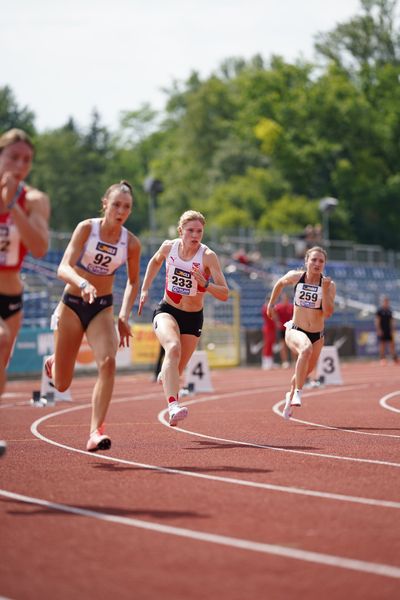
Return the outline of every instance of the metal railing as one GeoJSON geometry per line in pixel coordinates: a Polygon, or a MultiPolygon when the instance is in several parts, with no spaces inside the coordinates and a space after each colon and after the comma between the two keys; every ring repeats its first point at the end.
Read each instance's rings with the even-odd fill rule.
{"type": "MultiPolygon", "coordinates": [[[[210,244],[212,249],[224,255],[231,255],[241,247],[248,255],[259,256],[260,261],[275,261],[282,264],[289,260],[303,259],[306,248],[305,241],[299,237],[276,233],[261,233],[256,230],[245,229],[237,230],[219,230],[210,225],[206,230],[204,242],[210,244]]],[[[321,244],[327,251],[330,262],[333,261],[370,266],[385,266],[400,269],[400,252],[385,249],[377,245],[369,245],[357,244],[350,240],[346,241],[338,240],[327,240],[321,244]]],[[[160,234],[153,236],[149,234],[140,234],[143,255],[151,255],[169,235],[166,231],[165,235],[160,234]]],[[[71,237],[71,233],[51,231],[51,250],[64,250],[71,237]]]]}

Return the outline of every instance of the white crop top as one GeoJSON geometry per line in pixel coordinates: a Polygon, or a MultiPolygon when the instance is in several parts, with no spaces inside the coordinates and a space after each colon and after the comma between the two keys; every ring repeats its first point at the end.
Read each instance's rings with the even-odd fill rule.
{"type": "Polygon", "coordinates": [[[322,310],[322,289],[321,284],[322,280],[322,276],[320,277],[320,281],[319,285],[309,284],[305,283],[305,278],[306,272],[301,277],[298,282],[295,286],[295,290],[294,301],[295,305],[300,307],[313,309],[322,310]]]}
{"type": "Polygon", "coordinates": [[[194,296],[200,291],[204,291],[203,287],[199,289],[197,281],[192,275],[192,270],[193,266],[198,266],[203,273],[204,271],[203,260],[203,256],[207,246],[202,243],[195,255],[192,259],[185,261],[179,257],[179,248],[181,240],[177,238],[173,244],[166,261],[166,286],[167,294],[171,296],[177,294],[181,296],[194,296]]]}
{"type": "Polygon", "coordinates": [[[127,259],[128,241],[128,232],[126,228],[122,227],[121,235],[119,241],[115,244],[104,242],[100,239],[100,230],[101,218],[91,219],[92,229],[82,253],[77,262],[77,266],[92,274],[104,276],[113,275],[120,266],[125,263],[127,259]]]}

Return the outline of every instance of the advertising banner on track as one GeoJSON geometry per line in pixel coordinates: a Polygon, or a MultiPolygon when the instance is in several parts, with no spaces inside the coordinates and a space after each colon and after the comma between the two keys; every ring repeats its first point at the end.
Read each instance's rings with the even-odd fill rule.
{"type": "MultiPolygon", "coordinates": [[[[8,369],[8,374],[35,375],[42,372],[43,357],[54,352],[54,334],[50,328],[22,328],[17,339],[8,369]]],[[[125,369],[130,367],[151,366],[155,364],[159,351],[159,343],[153,331],[151,324],[133,324],[132,329],[132,336],[129,347],[119,348],[116,357],[117,368],[125,369]]],[[[85,336],[84,335],[77,357],[75,367],[76,371],[94,371],[97,369],[93,353],[85,336]]]]}
{"type": "MultiPolygon", "coordinates": [[[[356,324],[355,331],[356,355],[359,357],[365,357],[376,358],[379,356],[378,343],[376,331],[373,323],[366,322],[356,324]]],[[[400,332],[395,330],[395,343],[397,355],[399,355],[400,349],[400,332]]],[[[390,354],[387,347],[386,353],[388,358],[390,358],[390,354]]]]}

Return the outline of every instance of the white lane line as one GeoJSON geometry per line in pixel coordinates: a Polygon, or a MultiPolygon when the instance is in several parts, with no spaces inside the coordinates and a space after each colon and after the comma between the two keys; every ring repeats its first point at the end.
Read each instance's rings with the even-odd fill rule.
{"type": "Polygon", "coordinates": [[[19,494],[0,489],[0,494],[13,500],[41,506],[49,509],[114,523],[204,542],[217,544],[234,548],[267,554],[339,568],[392,578],[400,579],[400,567],[379,563],[373,563],[366,561],[288,547],[226,536],[156,523],[128,517],[123,517],[81,508],[73,506],[49,501],[19,494]]]}
{"type": "MultiPolygon", "coordinates": [[[[185,476],[228,484],[238,485],[253,488],[263,489],[283,493],[287,493],[319,498],[329,500],[347,502],[384,508],[389,508],[400,509],[400,502],[368,498],[311,490],[289,486],[282,486],[260,482],[200,473],[143,463],[120,458],[107,454],[95,454],[54,441],[40,433],[38,430],[39,425],[50,418],[78,410],[91,407],[91,404],[74,407],[46,415],[34,422],[31,427],[31,431],[33,435],[45,442],[58,447],[99,459],[128,465],[159,472],[185,476]]],[[[124,402],[128,399],[114,401],[117,402],[124,402]]],[[[196,402],[206,401],[205,398],[196,402]]],[[[239,445],[243,442],[235,442],[239,445]]],[[[141,400],[139,396],[136,400],[141,400]]],[[[248,446],[249,444],[242,443],[248,446]]]]}
{"type": "Polygon", "coordinates": [[[394,397],[400,395],[400,391],[395,391],[381,398],[380,403],[381,406],[386,409],[397,413],[400,413],[400,409],[393,407],[388,404],[388,400],[389,400],[394,397]]]}
{"type": "MultiPolygon", "coordinates": [[[[319,427],[325,429],[341,431],[348,433],[361,435],[383,437],[394,438],[399,439],[400,435],[394,434],[389,434],[377,432],[370,432],[355,430],[352,429],[326,425],[313,422],[307,421],[293,417],[291,416],[290,421],[297,422],[302,424],[309,425],[315,427],[319,427]]],[[[275,404],[272,409],[274,413],[282,417],[283,417],[283,411],[279,409],[285,404],[285,399],[275,404]]],[[[394,410],[396,412],[400,412],[400,410],[395,409],[391,407],[385,407],[390,410],[394,410]]],[[[397,392],[389,395],[390,396],[399,394],[398,390],[397,392]]],[[[379,404],[383,405],[381,399],[379,404]]]]}
{"type": "MultiPolygon", "coordinates": [[[[302,420],[291,417],[291,421],[325,429],[343,431],[347,433],[370,436],[385,437],[399,439],[400,435],[360,431],[347,428],[340,428],[319,423],[302,420]]],[[[338,388],[318,390],[318,395],[328,395],[338,393],[345,391],[369,387],[369,385],[365,383],[361,384],[355,384],[345,386],[341,386],[338,388]]],[[[280,417],[283,417],[283,412],[279,408],[284,405],[285,400],[277,402],[272,408],[273,412],[280,417]]],[[[385,396],[385,398],[400,394],[400,390],[385,396]]],[[[303,398],[315,395],[315,391],[310,393],[304,393],[303,398]]],[[[167,420],[159,418],[163,425],[168,425],[167,420]]],[[[396,412],[400,412],[400,410],[387,406],[385,407],[396,412]]],[[[384,463],[393,466],[397,466],[397,463],[384,463]]],[[[229,395],[231,396],[238,395],[238,393],[234,393],[229,395]]],[[[259,392],[259,390],[254,390],[255,394],[259,392]]],[[[183,404],[190,404],[191,402],[186,402],[183,404]]],[[[210,400],[214,399],[212,396],[210,400]]],[[[180,428],[174,428],[178,430],[180,428]]],[[[204,399],[206,402],[207,398],[204,399]]]]}
{"type": "MultiPolygon", "coordinates": [[[[23,400],[19,401],[11,402],[7,403],[3,403],[0,405],[0,409],[13,408],[13,407],[22,406],[26,406],[30,405],[30,400],[23,400]]],[[[1,596],[0,595],[0,600],[1,600],[1,596]]]]}
{"type": "MultiPolygon", "coordinates": [[[[173,427],[174,431],[181,432],[194,436],[215,441],[257,448],[262,448],[274,451],[311,456],[320,458],[347,461],[360,463],[394,467],[399,468],[400,463],[373,459],[368,459],[345,456],[328,454],[302,450],[296,450],[288,448],[283,448],[270,445],[258,444],[252,442],[240,441],[232,439],[213,436],[208,435],[178,427],[173,427]]],[[[163,409],[158,416],[159,421],[166,427],[170,427],[167,418],[168,409],[163,409]]],[[[215,397],[199,400],[200,402],[217,399],[215,397]]],[[[186,405],[197,402],[194,400],[183,403],[186,405]]],[[[228,396],[238,395],[240,393],[228,394],[228,396]]],[[[280,401],[275,407],[285,402],[280,401]]],[[[314,422],[309,424],[318,426],[314,422]]],[[[327,426],[321,425],[319,426],[324,428],[327,426]]]]}
{"type": "MultiPolygon", "coordinates": [[[[230,439],[211,436],[190,430],[174,427],[175,432],[179,431],[195,437],[234,444],[281,452],[311,456],[320,458],[345,461],[394,467],[399,468],[400,463],[385,461],[374,459],[367,459],[313,452],[309,451],[278,447],[270,445],[256,444],[251,442],[234,440],[230,439]]],[[[249,394],[249,390],[242,390],[235,392],[229,392],[192,400],[183,403],[189,405],[218,400],[228,397],[238,397],[249,394]]],[[[340,389],[328,390],[323,390],[321,393],[325,395],[333,393],[342,393],[344,389],[358,389],[363,386],[356,385],[343,387],[342,385],[340,389]]],[[[166,427],[171,428],[165,417],[168,409],[161,410],[158,416],[158,420],[166,427]]],[[[265,393],[266,389],[264,387],[251,390],[253,394],[265,393]]],[[[114,404],[125,400],[113,400],[114,404]]],[[[141,396],[134,399],[140,400],[141,396]]],[[[274,390],[270,387],[268,391],[274,390]]]]}

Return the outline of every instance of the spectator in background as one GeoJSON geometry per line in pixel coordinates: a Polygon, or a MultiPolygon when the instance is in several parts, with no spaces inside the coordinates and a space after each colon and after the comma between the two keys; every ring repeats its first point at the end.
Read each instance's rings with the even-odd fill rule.
{"type": "Polygon", "coordinates": [[[303,258],[305,252],[315,244],[313,244],[314,236],[314,229],[311,224],[307,224],[297,240],[295,244],[295,253],[297,258],[303,258]]]}
{"type": "Polygon", "coordinates": [[[303,234],[303,236],[305,243],[305,248],[306,250],[314,246],[315,231],[313,225],[309,224],[305,227],[303,234]]]}
{"type": "Polygon", "coordinates": [[[316,225],[308,224],[305,227],[302,234],[299,237],[295,244],[295,253],[297,258],[303,257],[304,253],[310,248],[315,246],[319,246],[323,241],[323,229],[321,224],[317,223],[316,225]]]}
{"type": "Polygon", "coordinates": [[[385,359],[387,345],[395,363],[397,362],[397,357],[395,347],[395,324],[388,296],[382,296],[380,304],[376,312],[375,319],[375,324],[378,341],[380,361],[383,365],[386,361],[386,357],[385,359]]]}
{"type": "Polygon", "coordinates": [[[246,252],[244,248],[240,248],[240,249],[233,253],[232,256],[233,259],[243,265],[247,266],[251,264],[251,260],[249,256],[246,252]]]}
{"type": "Polygon", "coordinates": [[[319,245],[322,243],[323,243],[323,229],[321,224],[319,223],[317,223],[314,227],[314,244],[318,246],[319,245]]]}
{"type": "Polygon", "coordinates": [[[285,323],[291,320],[293,316],[293,305],[290,301],[287,293],[282,293],[280,297],[280,302],[273,307],[273,311],[276,316],[275,318],[277,325],[279,341],[281,364],[282,368],[288,368],[290,365],[288,348],[285,341],[285,331],[286,333],[285,323]]]}
{"type": "Polygon", "coordinates": [[[267,301],[262,305],[262,309],[261,311],[263,319],[263,326],[262,330],[263,338],[262,361],[262,369],[267,370],[272,369],[274,365],[273,360],[273,348],[275,343],[276,337],[276,322],[272,314],[271,318],[267,312],[267,301]]]}
{"type": "Polygon", "coordinates": [[[6,380],[6,369],[22,323],[23,285],[20,274],[25,255],[29,252],[35,257],[40,258],[47,252],[49,240],[49,229],[50,205],[48,196],[42,192],[27,185],[25,181],[31,170],[34,153],[34,147],[32,141],[24,131],[17,129],[12,129],[0,136],[0,397],[4,389],[6,380]]]}

